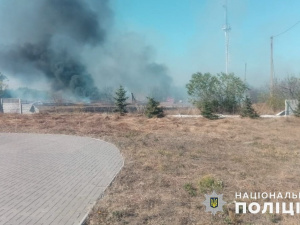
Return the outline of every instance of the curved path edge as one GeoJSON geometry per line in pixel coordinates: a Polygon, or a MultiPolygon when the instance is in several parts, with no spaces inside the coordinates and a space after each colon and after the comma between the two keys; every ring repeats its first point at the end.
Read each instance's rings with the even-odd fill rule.
{"type": "Polygon", "coordinates": [[[68,225],[76,225],[84,223],[90,211],[98,199],[103,196],[104,192],[114,179],[124,165],[124,160],[118,148],[112,144],[101,140],[87,137],[51,134],[0,133],[0,224],[25,225],[43,224],[68,225]]]}

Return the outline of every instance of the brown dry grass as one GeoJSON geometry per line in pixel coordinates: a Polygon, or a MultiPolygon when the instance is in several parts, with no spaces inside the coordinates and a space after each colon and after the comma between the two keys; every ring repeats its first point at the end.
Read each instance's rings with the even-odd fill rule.
{"type": "Polygon", "coordinates": [[[164,113],[167,115],[200,115],[200,110],[198,108],[194,107],[173,107],[175,108],[170,108],[168,111],[165,107],[164,109],[164,113]]]}
{"type": "Polygon", "coordinates": [[[267,114],[268,115],[274,115],[284,110],[284,106],[282,109],[276,110],[272,109],[272,107],[266,103],[256,103],[252,105],[254,106],[253,107],[257,112],[258,114],[263,115],[267,114]]]}
{"type": "Polygon", "coordinates": [[[0,132],[18,132],[68,134],[99,138],[117,144],[125,158],[125,165],[103,198],[98,202],[89,219],[90,224],[183,224],[272,224],[277,221],[282,224],[297,224],[300,216],[277,216],[275,219],[272,215],[264,214],[236,216],[228,206],[224,214],[218,213],[215,217],[205,212],[205,208],[202,204],[205,190],[200,191],[199,182],[204,177],[211,177],[220,183],[220,193],[224,194],[225,201],[230,202],[234,200],[235,192],[259,192],[286,191],[299,193],[300,178],[298,174],[298,166],[300,162],[300,119],[292,118],[277,118],[252,120],[248,119],[226,119],[211,121],[201,118],[176,118],[148,119],[141,116],[131,115],[120,117],[116,115],[84,113],[62,114],[49,114],[45,113],[33,115],[6,115],[0,114],[0,132]]]}

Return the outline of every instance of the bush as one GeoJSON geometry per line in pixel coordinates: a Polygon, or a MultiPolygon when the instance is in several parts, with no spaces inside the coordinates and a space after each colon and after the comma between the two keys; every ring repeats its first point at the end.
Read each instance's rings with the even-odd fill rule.
{"type": "Polygon", "coordinates": [[[184,188],[188,193],[191,197],[195,197],[197,194],[197,190],[193,185],[192,183],[186,183],[184,186],[184,188]]]}
{"type": "Polygon", "coordinates": [[[257,112],[253,109],[251,100],[247,95],[246,97],[243,104],[240,115],[243,117],[249,117],[253,119],[254,118],[258,118],[259,116],[257,112]]]}
{"type": "Polygon", "coordinates": [[[148,101],[146,108],[145,113],[148,118],[152,118],[154,117],[159,118],[164,117],[164,113],[162,108],[160,107],[159,106],[159,102],[155,101],[154,98],[147,97],[148,101]]]}
{"type": "Polygon", "coordinates": [[[219,117],[217,115],[213,114],[213,102],[210,102],[206,101],[200,106],[201,108],[201,115],[206,118],[212,120],[218,119],[219,117]]]}
{"type": "Polygon", "coordinates": [[[202,178],[199,182],[199,190],[201,193],[205,193],[212,192],[214,189],[217,192],[221,191],[223,188],[223,182],[220,180],[216,179],[210,175],[207,175],[203,177],[202,178]]]}
{"type": "Polygon", "coordinates": [[[245,83],[238,77],[233,74],[227,74],[223,73],[215,75],[208,73],[203,74],[201,73],[195,73],[189,82],[186,87],[191,98],[193,104],[197,106],[201,105],[206,102],[211,102],[212,112],[224,112],[235,113],[240,107],[241,102],[244,96],[245,91],[248,89],[245,83]]]}

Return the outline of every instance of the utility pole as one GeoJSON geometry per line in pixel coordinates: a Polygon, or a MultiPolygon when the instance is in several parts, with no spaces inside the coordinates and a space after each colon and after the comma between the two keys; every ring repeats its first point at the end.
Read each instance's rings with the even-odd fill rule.
{"type": "Polygon", "coordinates": [[[244,81],[246,84],[247,78],[247,63],[245,63],[245,67],[244,76],[244,81]]]}
{"type": "MultiPolygon", "coordinates": [[[[247,63],[245,63],[244,79],[245,86],[246,84],[247,86],[247,63]]],[[[249,94],[249,90],[247,89],[245,92],[244,97],[246,98],[249,94]]]]}
{"type": "Polygon", "coordinates": [[[273,53],[273,36],[271,36],[270,39],[270,48],[271,52],[270,57],[270,95],[272,99],[274,92],[274,68],[273,53]]]}
{"type": "Polygon", "coordinates": [[[286,33],[296,27],[300,22],[300,20],[293,25],[287,29],[280,33],[276,35],[271,36],[270,39],[270,47],[271,52],[270,59],[270,96],[273,97],[274,95],[274,69],[273,52],[273,40],[274,38],[282,35],[286,33]]]}

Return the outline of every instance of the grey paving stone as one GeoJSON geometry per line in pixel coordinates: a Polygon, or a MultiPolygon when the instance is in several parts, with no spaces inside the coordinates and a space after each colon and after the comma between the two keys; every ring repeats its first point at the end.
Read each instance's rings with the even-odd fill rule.
{"type": "Polygon", "coordinates": [[[49,224],[58,225],[79,224],[84,218],[96,201],[103,193],[123,166],[124,162],[119,150],[113,145],[103,141],[90,138],[64,135],[32,134],[4,134],[0,133],[0,225],[34,225],[49,224]]]}

